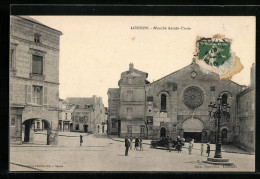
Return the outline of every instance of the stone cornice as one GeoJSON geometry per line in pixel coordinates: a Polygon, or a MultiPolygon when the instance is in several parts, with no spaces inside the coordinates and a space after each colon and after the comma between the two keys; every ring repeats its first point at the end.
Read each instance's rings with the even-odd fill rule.
{"type": "Polygon", "coordinates": [[[24,79],[30,81],[36,81],[44,83],[49,83],[59,85],[61,84],[57,82],[46,81],[40,80],[29,78],[22,77],[18,76],[11,76],[9,77],[15,78],[19,78],[24,79]]]}
{"type": "Polygon", "coordinates": [[[11,35],[11,38],[22,41],[28,43],[32,44],[36,46],[41,46],[39,47],[47,48],[51,50],[58,51],[59,53],[60,50],[56,48],[41,44],[37,43],[36,43],[33,41],[28,40],[24,39],[11,35]]]}

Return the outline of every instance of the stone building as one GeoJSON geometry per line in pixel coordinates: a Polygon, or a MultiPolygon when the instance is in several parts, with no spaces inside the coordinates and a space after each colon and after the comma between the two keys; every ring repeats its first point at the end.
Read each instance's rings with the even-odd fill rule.
{"type": "Polygon", "coordinates": [[[98,97],[94,95],[90,98],[67,98],[66,100],[71,104],[75,105],[75,109],[72,113],[72,123],[71,128],[72,126],[73,131],[86,132],[94,133],[98,133],[103,130],[102,123],[104,124],[105,120],[105,113],[106,113],[104,105],[101,97],[98,97]]]}
{"type": "Polygon", "coordinates": [[[59,99],[59,113],[58,130],[61,131],[70,131],[74,130],[72,128],[72,114],[75,108],[75,105],[70,104],[69,102],[63,99],[59,99]]]}
{"type": "Polygon", "coordinates": [[[238,111],[238,128],[236,132],[237,138],[237,143],[243,148],[249,151],[255,152],[255,100],[255,64],[253,64],[251,70],[251,82],[250,84],[244,91],[237,95],[238,111]]]}
{"type": "MultiPolygon", "coordinates": [[[[29,142],[33,141],[33,137],[35,125],[40,128],[56,130],[58,125],[58,113],[59,91],[59,62],[60,40],[61,32],[45,25],[27,16],[11,16],[10,19],[10,142],[22,143],[22,141],[29,142]],[[22,136],[22,129],[24,129],[24,139],[22,136]]],[[[47,141],[48,144],[56,143],[55,136],[50,130],[48,130],[47,141]]]]}
{"type": "Polygon", "coordinates": [[[231,107],[231,112],[230,117],[222,118],[220,129],[223,143],[229,143],[233,142],[235,135],[235,129],[237,126],[237,100],[236,96],[243,91],[244,87],[230,80],[220,80],[218,75],[212,72],[208,74],[203,73],[199,65],[193,63],[160,79],[150,83],[146,79],[148,74],[135,69],[131,63],[128,71],[122,73],[119,82],[119,88],[113,88],[108,90],[108,132],[111,134],[117,134],[122,137],[127,136],[137,136],[142,138],[157,139],[168,136],[174,139],[178,136],[184,137],[188,142],[192,138],[197,142],[215,141],[216,132],[215,119],[209,117],[208,106],[211,102],[215,102],[218,97],[222,97],[222,103],[228,103],[231,107]]]}

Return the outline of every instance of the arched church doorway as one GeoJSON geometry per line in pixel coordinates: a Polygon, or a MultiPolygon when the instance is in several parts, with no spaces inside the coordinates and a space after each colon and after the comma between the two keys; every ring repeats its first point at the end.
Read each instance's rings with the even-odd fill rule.
{"type": "Polygon", "coordinates": [[[198,119],[194,118],[190,118],[190,119],[185,120],[182,125],[182,127],[184,134],[183,132],[185,140],[185,141],[189,142],[190,141],[193,139],[194,139],[194,142],[201,142],[202,136],[202,131],[204,127],[204,124],[198,119]]]}
{"type": "Polygon", "coordinates": [[[22,124],[22,141],[26,143],[29,142],[38,143],[42,143],[46,144],[46,140],[48,144],[47,130],[51,129],[50,128],[50,124],[47,120],[39,119],[26,119],[22,124]],[[35,134],[40,134],[36,136],[35,135],[35,134]],[[36,132],[39,131],[41,132],[36,132]]]}
{"type": "Polygon", "coordinates": [[[162,138],[166,137],[166,130],[163,126],[160,130],[160,138],[162,138]]]}
{"type": "Polygon", "coordinates": [[[227,133],[228,133],[227,129],[223,128],[225,129],[222,129],[221,134],[221,140],[223,144],[226,144],[227,142],[227,133]]]}

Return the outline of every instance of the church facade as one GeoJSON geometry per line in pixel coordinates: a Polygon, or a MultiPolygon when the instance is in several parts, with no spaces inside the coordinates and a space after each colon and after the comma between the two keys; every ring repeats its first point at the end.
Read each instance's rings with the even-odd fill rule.
{"type": "Polygon", "coordinates": [[[186,141],[193,139],[197,142],[214,142],[217,130],[215,118],[209,117],[208,106],[211,102],[216,103],[218,97],[222,98],[222,103],[230,105],[230,116],[221,118],[220,127],[221,138],[223,143],[232,143],[240,135],[237,131],[239,127],[237,95],[244,91],[245,86],[240,85],[230,80],[220,79],[218,75],[214,73],[205,74],[199,65],[193,63],[185,67],[151,83],[147,81],[148,73],[134,69],[133,63],[129,65],[129,70],[122,73],[118,84],[120,88],[110,88],[108,91],[108,134],[117,134],[121,137],[136,137],[152,139],[158,139],[168,136],[175,139],[179,136],[185,138],[186,141]]]}

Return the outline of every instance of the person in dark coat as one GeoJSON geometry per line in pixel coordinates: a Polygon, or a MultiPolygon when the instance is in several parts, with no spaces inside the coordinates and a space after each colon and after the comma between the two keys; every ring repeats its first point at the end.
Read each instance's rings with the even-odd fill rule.
{"type": "Polygon", "coordinates": [[[81,134],[80,136],[80,146],[82,146],[83,140],[83,136],[81,134]]]}
{"type": "Polygon", "coordinates": [[[182,143],[180,136],[178,136],[177,139],[177,144],[176,148],[179,154],[180,152],[181,154],[181,150],[182,146],[181,147],[182,143]]]}
{"type": "Polygon", "coordinates": [[[128,156],[128,150],[130,146],[130,143],[128,139],[126,137],[125,139],[125,156],[128,156]]]}
{"type": "Polygon", "coordinates": [[[139,139],[137,137],[135,140],[135,148],[133,149],[137,150],[139,145],[139,139]]]}
{"type": "Polygon", "coordinates": [[[208,153],[208,158],[210,154],[210,142],[208,142],[207,145],[207,149],[206,153],[208,153]]]}

